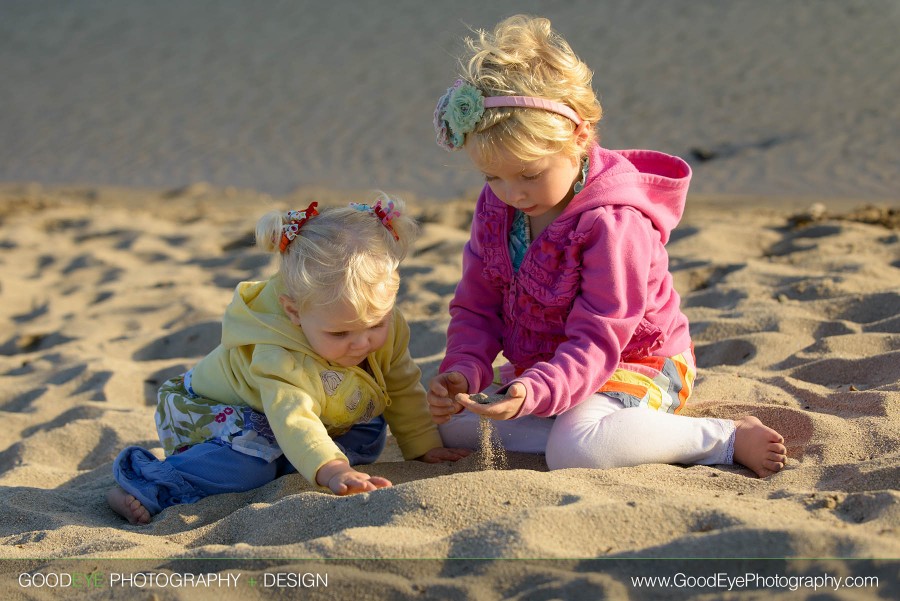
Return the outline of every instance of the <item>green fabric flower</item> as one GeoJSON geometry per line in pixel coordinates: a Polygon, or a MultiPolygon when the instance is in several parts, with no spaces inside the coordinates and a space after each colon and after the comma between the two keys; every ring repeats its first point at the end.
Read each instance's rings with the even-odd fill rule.
{"type": "Polygon", "coordinates": [[[465,135],[473,131],[483,115],[485,109],[483,95],[479,89],[458,79],[438,101],[434,114],[434,124],[437,135],[438,144],[448,150],[457,150],[462,147],[465,141],[465,135]]]}
{"type": "Polygon", "coordinates": [[[484,113],[484,100],[481,91],[468,84],[463,84],[454,90],[449,99],[448,106],[445,113],[447,121],[452,131],[463,135],[472,132],[484,113]]]}

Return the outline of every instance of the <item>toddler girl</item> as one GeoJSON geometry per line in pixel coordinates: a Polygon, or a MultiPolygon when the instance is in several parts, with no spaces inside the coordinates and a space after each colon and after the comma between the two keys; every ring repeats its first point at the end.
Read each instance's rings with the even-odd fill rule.
{"type": "Polygon", "coordinates": [[[141,447],[128,447],[119,454],[113,467],[117,485],[106,495],[111,508],[133,523],[149,523],[151,516],[172,505],[193,502],[212,494],[247,491],[261,486],[286,473],[298,471],[310,481],[343,496],[390,486],[389,480],[357,471],[350,466],[375,462],[383,448],[388,424],[405,458],[429,462],[454,461],[469,454],[468,450],[444,448],[436,426],[431,422],[420,372],[408,353],[409,327],[394,303],[399,285],[398,267],[417,233],[414,221],[401,213],[399,201],[382,197],[376,204],[318,210],[315,202],[304,211],[266,214],[257,224],[256,239],[262,250],[281,252],[280,272],[267,281],[240,283],[223,318],[222,343],[182,377],[165,382],[159,392],[156,419],[159,436],[167,457],[163,462],[141,447]]]}
{"type": "Polygon", "coordinates": [[[574,467],[607,468],[651,463],[712,464],[741,463],[762,478],[783,469],[786,450],[781,436],[752,416],[734,420],[679,416],[689,397],[696,371],[688,324],[668,270],[667,242],[682,214],[692,171],[682,159],[647,150],[613,151],[600,147],[594,128],[603,113],[590,84],[592,73],[544,18],[514,16],[468,42],[461,76],[439,101],[434,114],[438,143],[449,151],[463,148],[487,180],[476,205],[470,240],[464,250],[462,277],[450,306],[447,351],[438,375],[430,381],[428,399],[432,415],[448,445],[473,448],[478,444],[478,414],[502,421],[496,426],[504,447],[513,451],[545,453],[550,469],[574,467]],[[467,396],[493,386],[499,386],[500,401],[479,405],[467,396]],[[500,351],[510,363],[495,371],[491,366],[500,351]]]}

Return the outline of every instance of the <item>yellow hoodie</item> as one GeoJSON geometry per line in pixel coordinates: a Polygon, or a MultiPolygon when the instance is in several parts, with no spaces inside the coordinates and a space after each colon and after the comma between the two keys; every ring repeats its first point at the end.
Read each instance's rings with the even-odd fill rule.
{"type": "Polygon", "coordinates": [[[193,368],[191,384],[196,394],[225,404],[246,405],[265,414],[283,452],[302,475],[315,484],[315,476],[321,466],[334,459],[347,459],[331,438],[347,431],[355,424],[383,414],[406,459],[413,459],[442,444],[440,436],[430,417],[420,371],[411,358],[408,348],[410,333],[408,325],[398,309],[394,307],[390,334],[384,346],[367,357],[372,374],[359,367],[343,367],[332,363],[316,354],[309,345],[303,331],[289,320],[277,299],[286,291],[279,275],[267,281],[240,283],[223,317],[222,343],[193,368]]]}

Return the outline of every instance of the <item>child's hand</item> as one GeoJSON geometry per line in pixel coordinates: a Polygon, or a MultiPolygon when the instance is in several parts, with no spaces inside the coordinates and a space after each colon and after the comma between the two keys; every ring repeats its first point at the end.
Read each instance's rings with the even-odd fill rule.
{"type": "Polygon", "coordinates": [[[448,461],[453,462],[457,461],[471,454],[472,450],[457,448],[451,448],[437,447],[430,450],[416,460],[428,463],[439,463],[448,461]]]}
{"type": "Polygon", "coordinates": [[[453,400],[456,394],[467,392],[469,384],[466,378],[460,372],[453,371],[439,374],[430,380],[427,397],[429,407],[434,423],[439,424],[447,422],[454,415],[462,411],[463,406],[453,400]]]}
{"type": "Polygon", "coordinates": [[[473,413],[497,420],[507,420],[512,418],[518,414],[526,398],[527,393],[525,387],[519,383],[513,383],[509,388],[502,399],[488,404],[481,404],[472,400],[468,394],[456,394],[455,401],[473,413]]]}
{"type": "Polygon", "coordinates": [[[392,486],[391,482],[384,478],[367,474],[355,470],[345,461],[333,460],[320,467],[316,475],[316,482],[321,486],[326,486],[334,493],[341,496],[371,491],[392,486]]]}

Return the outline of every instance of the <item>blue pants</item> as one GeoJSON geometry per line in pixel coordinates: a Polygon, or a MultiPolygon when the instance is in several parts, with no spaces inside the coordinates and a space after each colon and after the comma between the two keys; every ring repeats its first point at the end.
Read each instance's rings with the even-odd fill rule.
{"type": "MultiPolygon", "coordinates": [[[[180,453],[172,455],[161,461],[144,448],[134,446],[123,449],[113,463],[113,474],[116,481],[124,490],[138,499],[152,516],[172,505],[195,502],[209,495],[236,492],[243,492],[263,486],[283,475],[297,472],[284,455],[271,462],[235,451],[220,439],[195,445],[180,453]]],[[[381,415],[366,423],[356,425],[349,431],[333,440],[353,465],[374,463],[381,454],[386,441],[386,423],[381,415]]]]}

